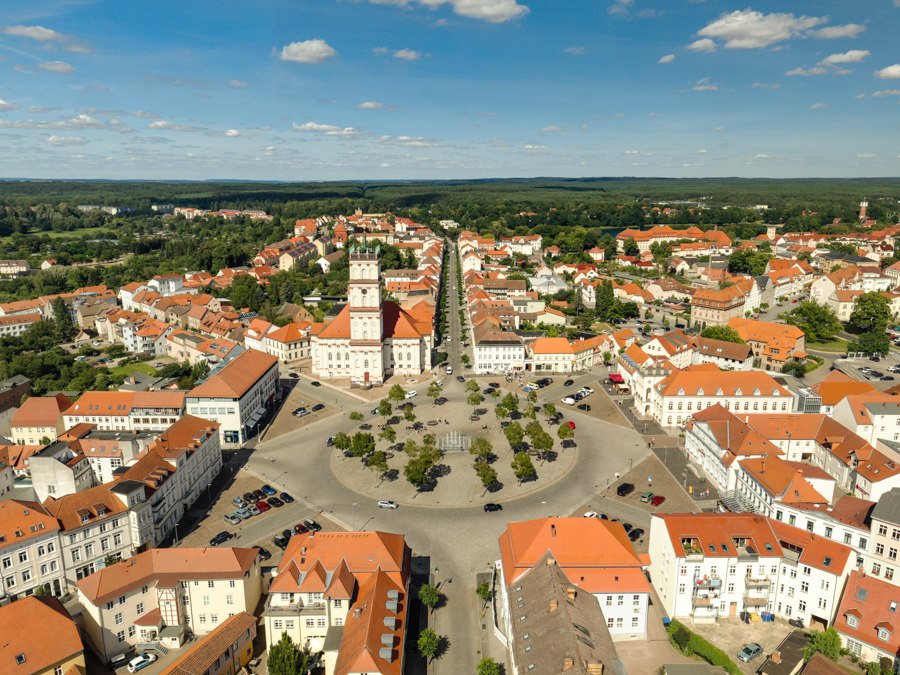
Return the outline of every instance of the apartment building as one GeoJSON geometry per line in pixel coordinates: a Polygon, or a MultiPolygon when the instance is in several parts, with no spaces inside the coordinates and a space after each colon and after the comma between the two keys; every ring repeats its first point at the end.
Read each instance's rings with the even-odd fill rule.
{"type": "Polygon", "coordinates": [[[0,593],[0,603],[10,602],[21,597],[33,595],[38,588],[42,588],[55,597],[66,593],[67,587],[63,572],[58,522],[39,503],[10,499],[0,500],[0,572],[4,581],[0,593]]]}
{"type": "Polygon", "coordinates": [[[78,424],[94,424],[98,430],[113,431],[163,431],[179,420],[184,411],[186,393],[181,391],[133,392],[125,391],[87,391],[63,414],[63,424],[67,430],[78,424]]]}
{"type": "Polygon", "coordinates": [[[900,651],[900,636],[897,629],[897,614],[900,603],[900,590],[896,585],[855,570],[849,576],[834,626],[841,637],[842,645],[862,663],[887,659],[896,671],[898,662],[897,655],[900,651]]]}
{"type": "Polygon", "coordinates": [[[17,675],[83,675],[87,672],[83,646],[77,625],[57,598],[45,596],[39,597],[31,596],[0,608],[0,634],[4,635],[0,649],[0,659],[4,672],[17,675]]]}
{"type": "Polygon", "coordinates": [[[223,337],[211,338],[192,332],[180,329],[175,329],[166,335],[166,354],[180,362],[186,361],[192,366],[198,363],[203,362],[213,365],[230,360],[244,351],[243,347],[233,341],[223,337]]]}
{"type": "Polygon", "coordinates": [[[278,360],[272,356],[252,349],[244,352],[213,373],[210,377],[187,394],[186,402],[188,413],[217,423],[222,444],[231,447],[241,444],[254,435],[260,423],[275,401],[280,397],[278,360]]]}
{"type": "Polygon", "coordinates": [[[115,654],[129,651],[138,643],[156,642],[163,638],[174,641],[180,646],[189,632],[199,636],[206,635],[236,614],[254,611],[262,594],[262,581],[257,548],[175,548],[150,550],[98,571],[76,583],[79,601],[83,609],[84,631],[90,646],[105,663],[115,654]]]}
{"type": "Polygon", "coordinates": [[[757,310],[761,303],[761,291],[754,279],[741,279],[724,288],[703,288],[696,290],[691,299],[691,325],[703,328],[709,326],[723,326],[728,324],[731,319],[745,316],[746,312],[757,310]]]}
{"type": "Polygon", "coordinates": [[[521,579],[537,566],[548,552],[569,580],[583,591],[596,597],[613,641],[645,640],[646,636],[650,588],[643,570],[643,562],[635,551],[621,524],[594,518],[550,518],[510,523],[499,538],[500,558],[496,563],[499,570],[498,606],[503,608],[503,616],[497,618],[500,631],[509,640],[513,634],[513,624],[516,620],[515,611],[516,586],[521,579]]]}
{"type": "Polygon", "coordinates": [[[286,632],[296,644],[309,644],[312,651],[324,651],[325,675],[348,675],[352,673],[399,675],[403,672],[408,608],[411,552],[402,535],[374,532],[310,532],[292,537],[269,589],[263,616],[269,650],[286,632]]]}
{"type": "Polygon", "coordinates": [[[257,634],[257,618],[248,612],[238,612],[225,621],[182,653],[161,671],[161,675],[233,675],[242,671],[253,658],[253,642],[257,634]]]}
{"type": "Polygon", "coordinates": [[[753,363],[753,351],[748,345],[701,337],[697,337],[693,339],[694,345],[690,361],[691,365],[706,363],[711,363],[723,370],[732,370],[747,371],[752,369],[753,363]]]}
{"type": "Polygon", "coordinates": [[[651,561],[650,574],[666,615],[696,623],[713,623],[720,617],[737,617],[740,613],[768,611],[784,618],[800,618],[807,624],[831,625],[839,605],[840,594],[856,560],[850,547],[763,516],[737,513],[702,513],[698,514],[656,514],[651,519],[649,553],[651,561]]]}
{"type": "Polygon", "coordinates": [[[839,542],[851,548],[856,556],[855,566],[858,570],[864,567],[869,556],[871,540],[870,527],[870,515],[875,505],[874,502],[846,495],[829,504],[796,502],[792,503],[782,502],[777,504],[774,514],[774,519],[802,529],[822,537],[839,542]]]}
{"type": "Polygon", "coordinates": [[[564,337],[552,338],[544,337],[533,340],[527,348],[531,358],[531,369],[535,372],[571,373],[584,371],[593,364],[593,347],[578,341],[571,342],[564,337]]]}
{"type": "Polygon", "coordinates": [[[39,312],[16,314],[9,316],[0,316],[0,337],[17,337],[21,335],[33,325],[39,321],[43,320],[43,315],[39,312]]]}
{"type": "Polygon", "coordinates": [[[62,415],[73,403],[63,393],[52,396],[36,397],[28,397],[13,415],[10,424],[10,436],[14,443],[24,445],[46,445],[53,442],[65,430],[62,415]]]}
{"type": "Polygon", "coordinates": [[[821,468],[800,462],[786,461],[777,456],[748,459],[741,463],[737,473],[736,488],[736,498],[745,510],[773,518],[776,505],[796,503],[829,504],[833,498],[835,486],[835,479],[821,468]]]}
{"type": "Polygon", "coordinates": [[[759,360],[759,367],[768,370],[781,371],[786,364],[793,362],[804,361],[807,356],[805,349],[805,335],[801,329],[787,324],[759,321],[734,316],[728,323],[751,348],[755,358],[759,360]]]}
{"type": "Polygon", "coordinates": [[[889,583],[900,586],[900,574],[895,575],[900,569],[898,561],[898,551],[900,551],[900,488],[894,488],[882,496],[872,510],[870,518],[871,538],[865,570],[868,574],[880,578],[889,583]]]}
{"type": "Polygon", "coordinates": [[[475,374],[498,374],[525,371],[526,349],[520,337],[514,332],[501,329],[489,320],[484,320],[472,328],[473,341],[474,369],[475,374]]]}

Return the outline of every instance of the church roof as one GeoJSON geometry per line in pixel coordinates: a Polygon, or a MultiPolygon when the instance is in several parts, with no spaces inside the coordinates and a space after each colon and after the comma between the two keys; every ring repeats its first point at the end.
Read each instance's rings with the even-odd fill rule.
{"type": "MultiPolygon", "coordinates": [[[[382,304],[383,332],[383,338],[410,339],[416,339],[430,332],[424,325],[394,302],[386,301],[382,304]]],[[[322,339],[350,339],[350,306],[346,305],[339,313],[317,336],[322,339]]]]}

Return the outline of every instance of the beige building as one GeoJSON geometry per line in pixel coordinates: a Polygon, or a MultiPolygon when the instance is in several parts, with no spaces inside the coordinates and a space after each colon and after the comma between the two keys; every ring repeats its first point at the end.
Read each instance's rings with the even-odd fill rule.
{"type": "Polygon", "coordinates": [[[0,608],[0,635],[4,636],[0,644],[0,662],[4,673],[19,675],[83,675],[87,672],[83,647],[77,626],[59,600],[47,596],[25,598],[15,603],[0,608]]]}
{"type": "Polygon", "coordinates": [[[24,445],[46,445],[56,440],[65,429],[62,414],[72,405],[72,401],[62,394],[52,396],[28,398],[14,414],[10,423],[10,435],[14,443],[24,445]]]}
{"type": "Polygon", "coordinates": [[[77,581],[78,597],[83,609],[84,630],[90,645],[103,661],[132,648],[139,642],[155,642],[167,638],[181,644],[187,632],[205,636],[237,613],[254,611],[263,590],[257,548],[179,548],[174,549],[152,549],[77,581]]]}
{"type": "Polygon", "coordinates": [[[230,618],[186,650],[162,671],[162,675],[233,675],[242,671],[253,657],[253,642],[257,634],[257,618],[250,613],[240,612],[230,618]]]}
{"type": "Polygon", "coordinates": [[[20,597],[33,595],[38,587],[45,587],[51,595],[60,596],[66,591],[59,536],[59,524],[39,503],[9,499],[0,501],[0,574],[3,580],[0,592],[0,603],[15,600],[20,597]]]}

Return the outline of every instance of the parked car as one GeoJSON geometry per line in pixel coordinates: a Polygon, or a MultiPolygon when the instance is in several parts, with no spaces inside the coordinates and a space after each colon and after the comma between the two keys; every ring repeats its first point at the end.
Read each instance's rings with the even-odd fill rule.
{"type": "Polygon", "coordinates": [[[158,658],[156,654],[151,652],[146,652],[128,662],[127,669],[129,673],[135,673],[153,664],[158,658]]]}
{"type": "Polygon", "coordinates": [[[304,520],[304,525],[310,530],[314,532],[322,531],[322,527],[317,521],[310,519],[306,519],[308,520],[304,520]]]}
{"type": "Polygon", "coordinates": [[[572,379],[568,379],[564,381],[563,386],[568,387],[572,386],[574,384],[574,380],[572,379]]]}
{"type": "Polygon", "coordinates": [[[419,393],[415,390],[410,390],[405,393],[405,399],[410,399],[416,397],[419,393]]]}
{"type": "Polygon", "coordinates": [[[572,439],[564,439],[561,443],[561,447],[564,449],[570,449],[576,447],[577,443],[572,439]]]}
{"type": "Polygon", "coordinates": [[[580,410],[587,412],[591,411],[591,406],[588,404],[580,404],[576,407],[580,410]]]}
{"type": "Polygon", "coordinates": [[[568,396],[561,399],[561,403],[568,405],[573,405],[576,403],[576,399],[574,397],[568,396]]]}
{"type": "Polygon", "coordinates": [[[230,524],[235,525],[239,524],[241,522],[241,518],[235,513],[230,513],[223,516],[224,520],[230,524]]]}
{"type": "Polygon", "coordinates": [[[286,549],[289,540],[284,539],[281,535],[276,535],[273,539],[273,544],[277,547],[282,551],[286,549]]]}
{"type": "Polygon", "coordinates": [[[654,493],[648,491],[648,492],[643,493],[640,497],[640,501],[645,503],[649,503],[653,498],[654,497],[654,493]]]}
{"type": "Polygon", "coordinates": [[[640,528],[633,528],[628,534],[629,539],[633,542],[637,541],[644,536],[644,530],[640,528]]]}
{"type": "Polygon", "coordinates": [[[299,535],[307,532],[310,530],[306,526],[300,523],[299,523],[294,526],[294,532],[299,535]]]}
{"type": "Polygon", "coordinates": [[[499,389],[501,385],[497,382],[488,382],[489,386],[495,388],[495,389],[499,389]]]}
{"type": "Polygon", "coordinates": [[[282,501],[289,504],[294,502],[295,500],[289,493],[283,492],[279,495],[282,501]]]}
{"type": "Polygon", "coordinates": [[[244,494],[242,498],[245,504],[253,503],[259,500],[255,497],[255,492],[249,492],[244,494]]]}
{"type": "Polygon", "coordinates": [[[318,381],[313,381],[312,380],[311,385],[315,387],[320,387],[321,385],[322,384],[318,381]]]}
{"type": "Polygon", "coordinates": [[[246,508],[242,509],[239,509],[233,513],[243,520],[246,520],[252,517],[253,514],[247,509],[246,508]]]}
{"type": "Polygon", "coordinates": [[[277,494],[277,491],[268,484],[263,484],[260,489],[265,495],[270,496],[277,494]]]}
{"type": "Polygon", "coordinates": [[[570,429],[574,430],[576,429],[576,425],[575,422],[571,420],[568,420],[566,421],[567,427],[568,425],[570,429]]]}
{"type": "Polygon", "coordinates": [[[270,560],[272,553],[266,549],[262,547],[258,547],[258,557],[262,560],[270,560]]]}
{"type": "Polygon", "coordinates": [[[334,438],[333,436],[329,436],[326,442],[326,447],[333,447],[334,443],[334,438]]]}
{"type": "Polygon", "coordinates": [[[284,505],[283,501],[277,497],[269,497],[266,501],[271,507],[279,508],[284,505]]]}
{"type": "Polygon", "coordinates": [[[789,625],[802,629],[806,626],[804,626],[803,618],[795,617],[788,620],[789,625]]]}
{"type": "Polygon", "coordinates": [[[597,512],[593,511],[588,511],[583,514],[584,519],[585,518],[599,518],[599,514],[597,512]]]}
{"type": "Polygon", "coordinates": [[[253,516],[257,516],[261,514],[261,510],[254,504],[249,504],[246,508],[253,516]]]}
{"type": "Polygon", "coordinates": [[[617,489],[617,495],[621,497],[625,497],[631,494],[635,489],[635,485],[628,483],[622,483],[617,489]]]}
{"type": "Polygon", "coordinates": [[[237,496],[232,499],[232,503],[239,508],[243,508],[247,505],[247,501],[241,496],[237,496]]]}
{"type": "Polygon", "coordinates": [[[302,417],[310,414],[308,409],[304,407],[300,407],[300,408],[295,409],[292,414],[298,417],[302,417]]]}
{"type": "Polygon", "coordinates": [[[492,394],[495,390],[495,389],[491,387],[486,387],[482,392],[483,395],[488,395],[492,394]]]}
{"type": "Polygon", "coordinates": [[[456,376],[457,381],[461,382],[465,382],[465,380],[464,376],[460,375],[456,376]]]}
{"type": "Polygon", "coordinates": [[[483,508],[485,512],[493,512],[502,511],[502,505],[497,503],[486,503],[483,508]]]}
{"type": "Polygon", "coordinates": [[[379,500],[377,504],[379,508],[390,509],[398,509],[398,504],[391,500],[379,500]]]}
{"type": "Polygon", "coordinates": [[[291,529],[286,529],[282,531],[282,537],[289,540],[294,534],[294,531],[291,529]]]}
{"type": "Polygon", "coordinates": [[[743,662],[748,662],[762,653],[762,646],[758,643],[749,643],[743,647],[737,655],[738,659],[743,662]]]}
{"type": "Polygon", "coordinates": [[[311,412],[317,412],[323,410],[325,407],[325,405],[321,403],[316,403],[318,404],[313,405],[311,410],[313,411],[311,412]]]}
{"type": "Polygon", "coordinates": [[[635,527],[631,524],[626,522],[622,523],[621,523],[626,533],[629,533],[635,527]]]}
{"type": "Polygon", "coordinates": [[[210,546],[217,546],[229,540],[234,536],[231,532],[225,531],[221,531],[212,538],[209,542],[210,546]]]}
{"type": "Polygon", "coordinates": [[[666,500],[666,497],[661,495],[654,495],[650,501],[651,505],[655,507],[661,506],[666,500]]]}

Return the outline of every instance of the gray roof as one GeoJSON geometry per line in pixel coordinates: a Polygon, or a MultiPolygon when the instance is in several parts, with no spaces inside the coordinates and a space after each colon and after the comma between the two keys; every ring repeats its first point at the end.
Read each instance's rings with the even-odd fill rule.
{"type": "Polygon", "coordinates": [[[727,673],[722,667],[718,667],[703,663],[695,663],[693,664],[664,664],[663,671],[664,675],[723,675],[727,673]]]}
{"type": "Polygon", "coordinates": [[[879,500],[872,512],[871,517],[874,520],[878,520],[895,524],[900,524],[900,488],[894,488],[889,492],[884,494],[879,500]]]}
{"type": "Polygon", "coordinates": [[[867,402],[863,404],[872,415],[893,415],[900,414],[900,401],[896,402],[867,402]]]}
{"type": "Polygon", "coordinates": [[[808,642],[803,630],[794,630],[786,637],[777,648],[781,655],[780,662],[776,663],[769,657],[757,671],[762,675],[794,675],[797,671],[797,666],[803,663],[803,651],[808,642]]]}

